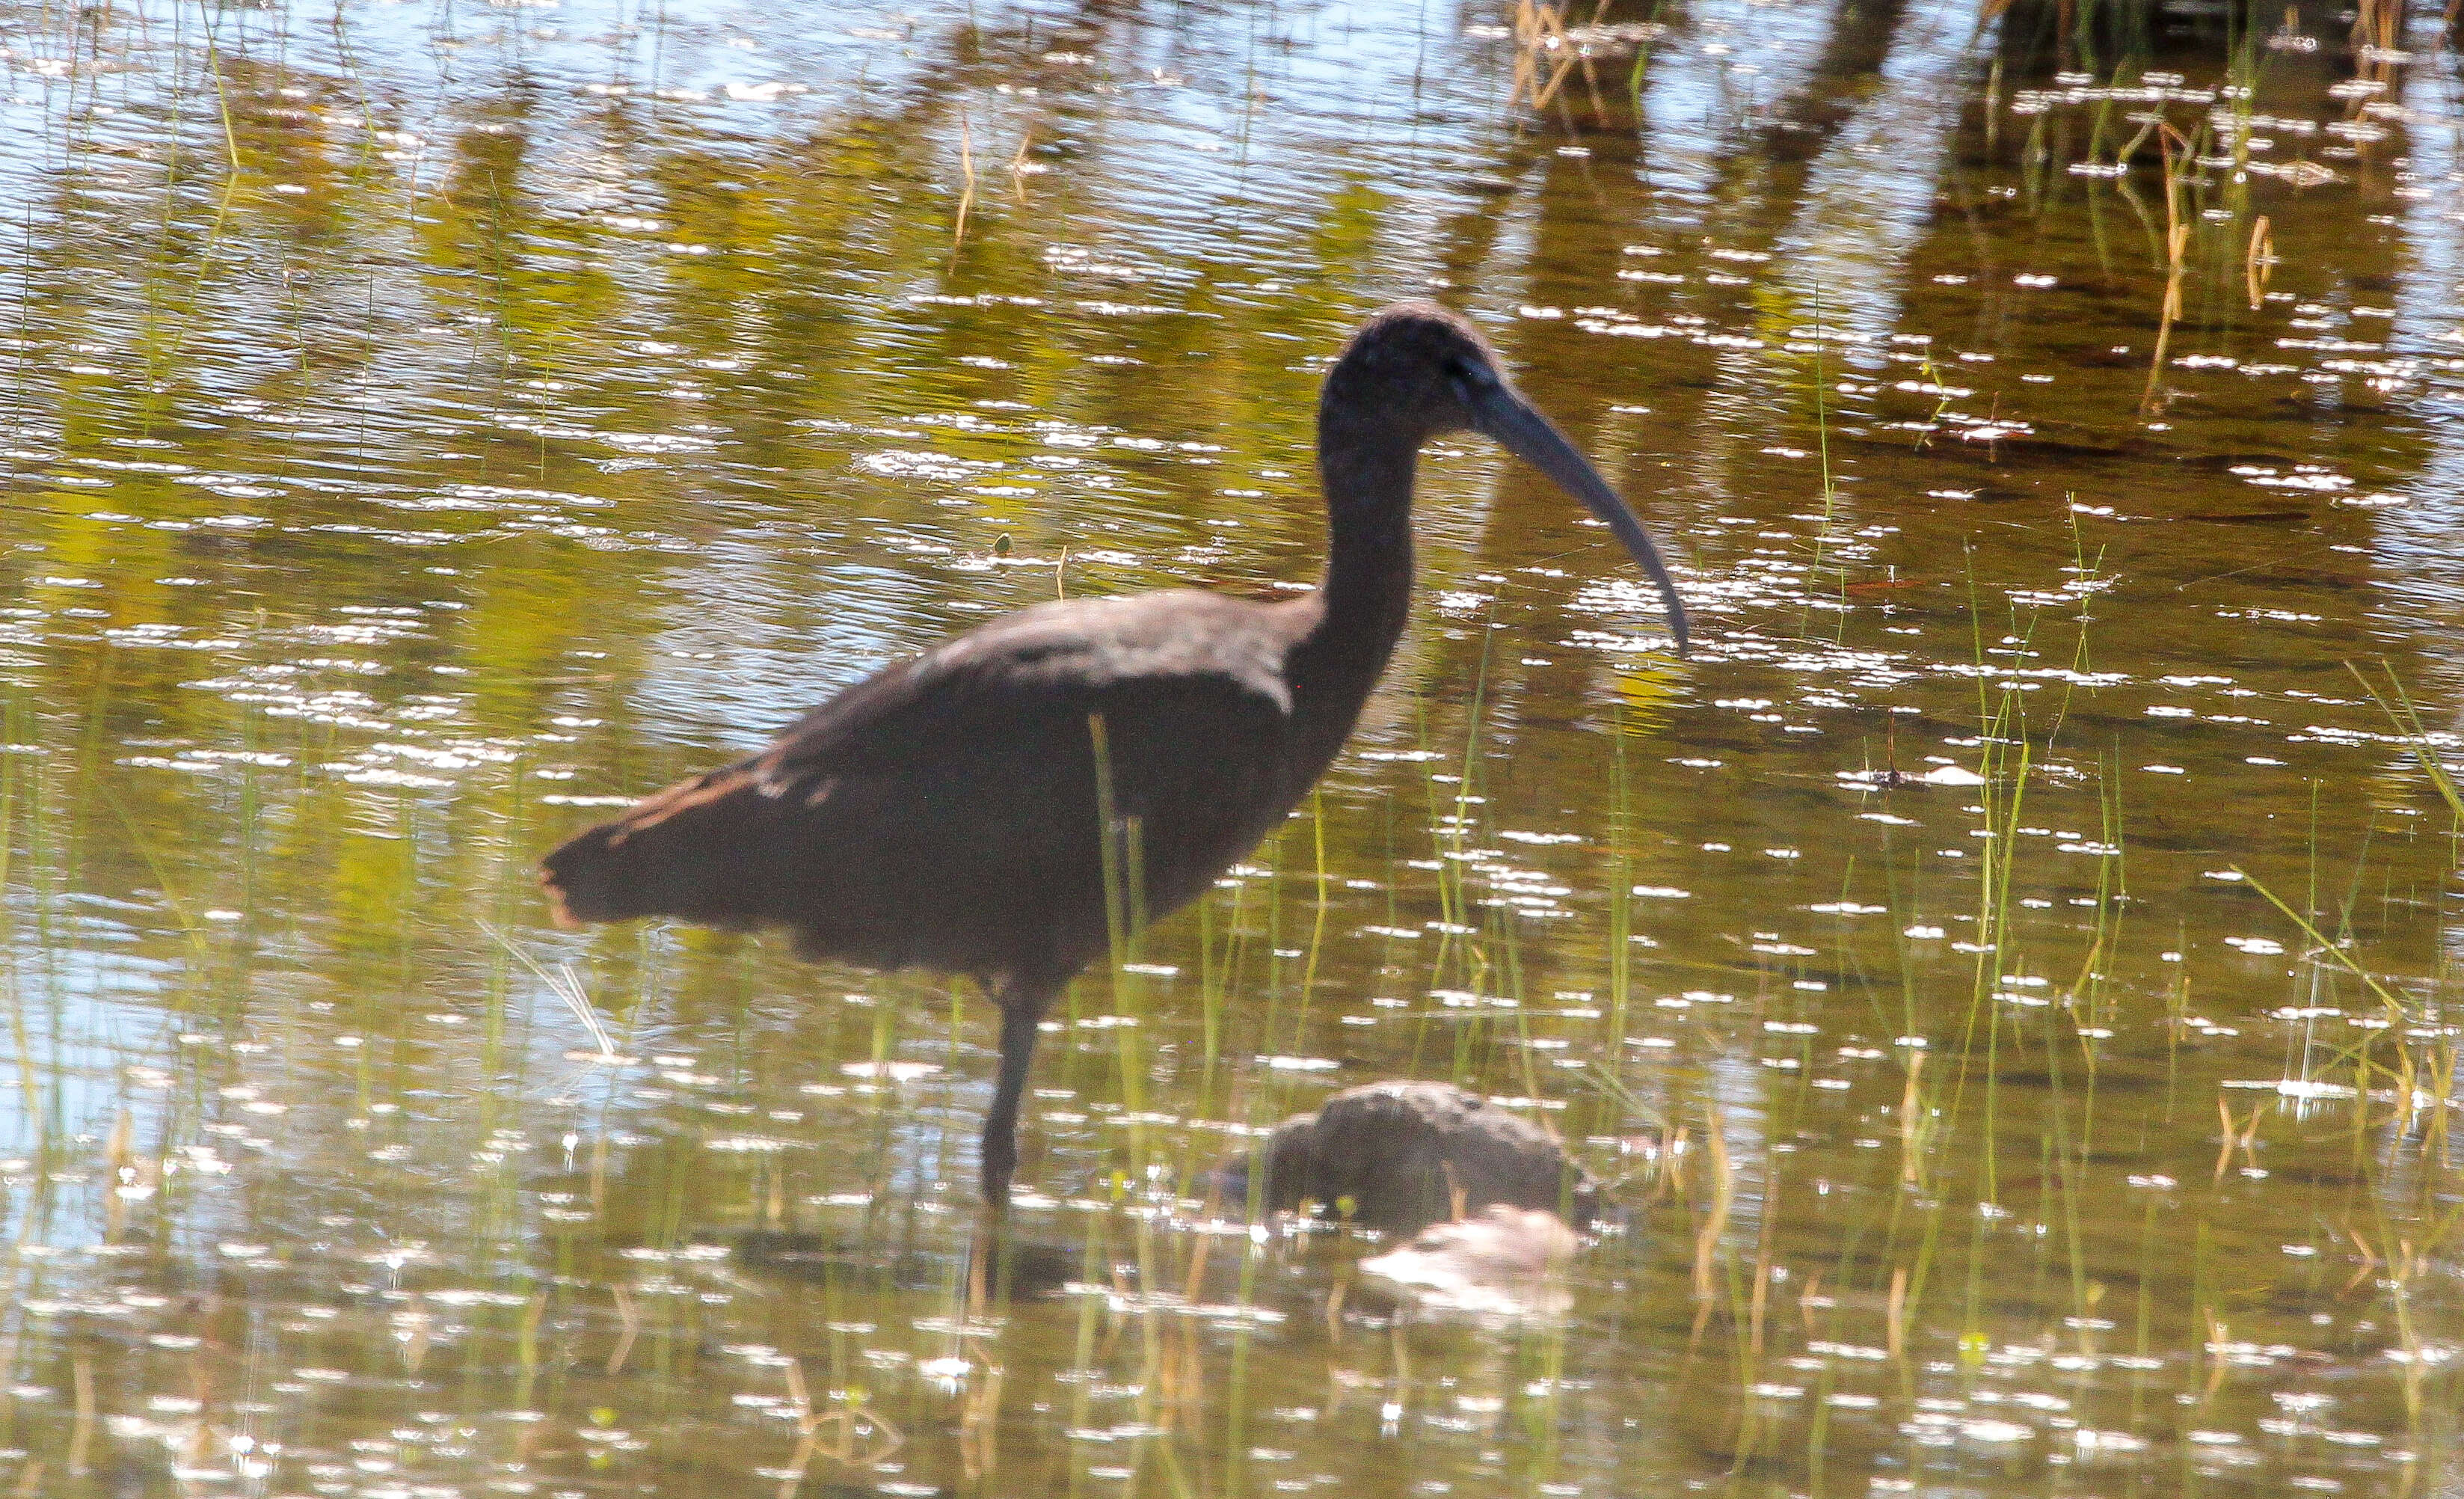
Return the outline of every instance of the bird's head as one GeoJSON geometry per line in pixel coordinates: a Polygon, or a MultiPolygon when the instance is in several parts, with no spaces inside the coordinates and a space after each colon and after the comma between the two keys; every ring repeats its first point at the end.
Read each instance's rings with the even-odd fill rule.
{"type": "Polygon", "coordinates": [[[1472,429],[1478,425],[1474,402],[1482,390],[1507,384],[1493,347],[1468,320],[1430,301],[1408,301],[1392,305],[1375,314],[1353,335],[1326,381],[1328,404],[1398,429],[1418,441],[1472,429]]]}
{"type": "Polygon", "coordinates": [[[1688,642],[1687,617],[1664,564],[1639,518],[1589,460],[1512,386],[1490,344],[1466,318],[1428,301],[1406,301],[1379,310],[1354,334],[1328,375],[1319,409],[1322,432],[1377,428],[1417,447],[1431,437],[1468,430],[1482,432],[1540,471],[1605,523],[1661,590],[1680,654],[1688,642]]]}

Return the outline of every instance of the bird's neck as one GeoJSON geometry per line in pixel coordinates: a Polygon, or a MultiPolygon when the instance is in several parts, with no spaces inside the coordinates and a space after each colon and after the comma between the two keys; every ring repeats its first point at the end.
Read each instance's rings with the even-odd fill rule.
{"type": "Polygon", "coordinates": [[[1358,420],[1331,399],[1321,407],[1319,466],[1330,519],[1329,571],[1319,591],[1289,606],[1314,617],[1287,658],[1286,672],[1294,695],[1294,721],[1303,736],[1291,762],[1295,803],[1341,749],[1393,651],[1407,620],[1413,567],[1411,505],[1417,444],[1381,422],[1358,420]]]}
{"type": "Polygon", "coordinates": [[[1381,423],[1350,423],[1322,416],[1319,465],[1330,522],[1329,564],[1323,588],[1325,643],[1375,678],[1382,670],[1407,620],[1413,574],[1412,500],[1418,442],[1381,423]]]}

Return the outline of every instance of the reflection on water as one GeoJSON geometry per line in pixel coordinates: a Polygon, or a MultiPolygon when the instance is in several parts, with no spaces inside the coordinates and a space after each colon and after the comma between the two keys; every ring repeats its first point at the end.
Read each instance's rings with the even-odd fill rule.
{"type": "Polygon", "coordinates": [[[2459,1481],[2451,956],[2458,657],[2458,75],[2428,11],[1899,3],[1461,9],[1409,5],[752,10],[524,4],[0,8],[8,490],[0,609],[2,1483],[27,1494],[946,1493],[2439,1493],[2459,1481]],[[1656,602],[1545,485],[1468,444],[1429,462],[1422,614],[1353,749],[1283,837],[1068,1001],[1040,1053],[1014,1240],[979,1255],[967,1183],[990,1071],[990,1005],[931,981],[794,965],[779,944],[664,928],[568,937],[545,929],[529,864],[600,807],[748,744],[885,658],[1023,602],[1189,582],[1262,591],[1309,583],[1320,556],[1309,429],[1318,364],[1376,301],[1433,291],[1481,315],[1515,369],[1670,540],[1702,627],[1697,662],[1655,656],[1656,602]],[[1212,1226],[1177,1193],[1259,1127],[1385,1076],[1456,1079],[1550,1126],[1606,1187],[1562,1317],[1404,1321],[1366,1289],[1360,1236],[1212,1226]]]}

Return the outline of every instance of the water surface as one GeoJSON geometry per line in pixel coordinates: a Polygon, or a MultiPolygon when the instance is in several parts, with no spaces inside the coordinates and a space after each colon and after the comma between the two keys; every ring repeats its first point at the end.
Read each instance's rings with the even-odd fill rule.
{"type": "Polygon", "coordinates": [[[36,1495],[933,1494],[2438,1494],[2458,1485],[2453,834],[2464,323],[2458,72],[2431,17],[2248,6],[2153,11],[1885,0],[1574,7],[1562,35],[1513,8],[1366,5],[174,4],[0,5],[7,494],[0,533],[1,1484],[36,1495]],[[1467,439],[1423,463],[1420,611],[1351,750],[1280,838],[1071,995],[1040,1051],[1007,1276],[1043,1295],[975,1295],[974,1140],[992,1075],[990,1005],[960,983],[793,963],[783,943],[661,927],[555,933],[531,884],[535,857],[604,809],[745,748],[881,663],[1019,604],[1189,583],[1262,594],[1313,583],[1322,547],[1309,424],[1322,363],[1368,308],[1422,294],[1463,307],[1663,539],[1699,622],[1696,658],[1672,662],[1651,591],[1546,482],[1467,439]],[[1363,1236],[1210,1225],[1186,1183],[1253,1129],[1359,1081],[1451,1077],[1547,1121],[1612,1188],[1613,1222],[1576,1259],[1568,1314],[1509,1326],[1399,1317],[1354,1270],[1363,1236]]]}

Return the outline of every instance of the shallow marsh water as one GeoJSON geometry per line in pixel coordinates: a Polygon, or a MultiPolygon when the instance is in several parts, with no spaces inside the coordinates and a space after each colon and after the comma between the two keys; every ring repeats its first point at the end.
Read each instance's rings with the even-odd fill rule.
{"type": "Polygon", "coordinates": [[[0,7],[8,489],[0,520],[0,1487],[37,1495],[910,1494],[2451,1493],[2463,1482],[2451,1002],[2458,809],[2432,767],[2456,746],[2464,243],[2456,61],[2428,14],[2226,9],[2127,25],[2032,5],[1617,5],[1551,49],[1514,10],[1441,6],[174,5],[0,7]],[[974,1293],[973,1140],[991,1075],[989,1006],[959,985],[796,965],[779,943],[660,928],[569,936],[545,927],[530,862],[600,808],[745,747],[881,661],[1023,602],[1184,582],[1261,591],[1310,583],[1322,540],[1308,446],[1320,362],[1369,306],[1432,292],[1463,306],[1653,522],[1699,615],[1697,658],[1671,663],[1649,591],[1545,484],[1467,443],[1426,464],[1421,613],[1353,748],[1283,837],[1073,994],[1040,1053],[1007,1277],[1045,1295],[974,1293]],[[1396,1318],[1353,1270],[1362,1238],[1213,1227],[1178,1186],[1254,1129],[1358,1080],[1451,1076],[1545,1117],[1611,1185],[1617,1215],[1575,1261],[1567,1313],[1513,1326],[1396,1318]]]}

